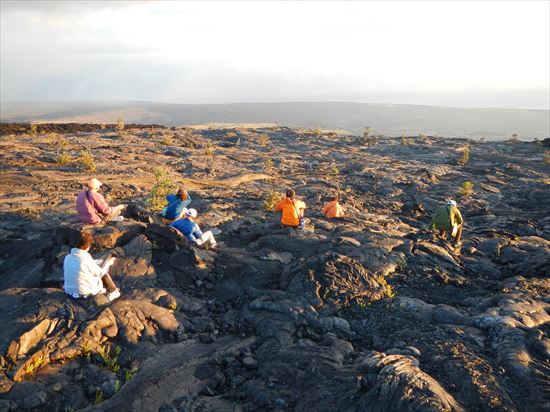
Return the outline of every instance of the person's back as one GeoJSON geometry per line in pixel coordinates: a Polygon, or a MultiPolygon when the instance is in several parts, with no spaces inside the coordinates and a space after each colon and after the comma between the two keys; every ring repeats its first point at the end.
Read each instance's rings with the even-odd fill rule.
{"type": "Polygon", "coordinates": [[[191,201],[191,198],[188,194],[184,189],[179,189],[176,194],[170,194],[166,197],[168,204],[160,214],[165,220],[171,221],[179,219],[183,217],[185,213],[187,207],[191,201]]]}
{"type": "Polygon", "coordinates": [[[275,211],[282,211],[281,220],[281,224],[286,226],[290,226],[297,227],[300,223],[300,219],[301,215],[300,210],[306,208],[305,203],[299,200],[292,197],[287,196],[279,201],[274,207],[275,211]]]}
{"type": "Polygon", "coordinates": [[[430,223],[430,227],[434,227],[440,230],[452,230],[453,226],[457,225],[461,225],[463,221],[461,214],[457,207],[453,205],[447,204],[448,205],[441,206],[437,209],[430,223]]]}
{"type": "Polygon", "coordinates": [[[99,270],[89,253],[77,248],[72,248],[70,254],[65,257],[63,266],[64,272],[64,289],[68,294],[81,296],[94,295],[100,292],[103,287],[102,282],[100,277],[93,274],[99,270]]]}
{"type": "Polygon", "coordinates": [[[184,218],[186,219],[181,219],[177,220],[169,226],[176,229],[179,231],[191,241],[195,241],[199,232],[200,234],[200,229],[197,223],[194,222],[188,218],[184,218]]]}
{"type": "Polygon", "coordinates": [[[84,190],[77,195],[76,203],[76,207],[78,218],[81,223],[94,224],[100,223],[102,221],[98,213],[98,209],[102,212],[109,212],[109,209],[102,195],[96,192],[88,190],[84,190]]]}
{"type": "Polygon", "coordinates": [[[336,218],[343,217],[344,215],[343,209],[339,203],[338,199],[333,198],[330,202],[328,202],[324,205],[323,212],[324,216],[328,218],[336,218]]]}

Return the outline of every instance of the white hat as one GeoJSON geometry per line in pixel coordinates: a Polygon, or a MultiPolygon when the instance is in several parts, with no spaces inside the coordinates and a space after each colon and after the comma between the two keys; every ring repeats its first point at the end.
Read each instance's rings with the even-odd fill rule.
{"type": "Polygon", "coordinates": [[[96,178],[91,178],[88,183],[88,187],[92,190],[96,190],[100,188],[103,184],[96,178]]]}
{"type": "Polygon", "coordinates": [[[186,215],[194,218],[197,217],[197,213],[196,209],[191,208],[186,211],[186,215]]]}
{"type": "Polygon", "coordinates": [[[451,199],[450,198],[447,202],[447,205],[457,206],[457,202],[451,199]]]}

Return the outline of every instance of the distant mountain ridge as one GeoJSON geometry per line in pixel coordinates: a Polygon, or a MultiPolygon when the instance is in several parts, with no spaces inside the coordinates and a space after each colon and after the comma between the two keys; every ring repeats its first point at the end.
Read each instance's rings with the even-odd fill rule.
{"type": "Polygon", "coordinates": [[[457,108],[453,107],[343,102],[287,102],[265,103],[195,104],[180,104],[137,101],[77,101],[73,102],[1,102],[0,118],[1,122],[79,122],[112,123],[122,117],[126,123],[155,123],[170,126],[210,123],[275,123],[292,127],[319,127],[325,129],[343,129],[359,135],[367,125],[373,133],[398,136],[402,134],[411,135],[423,134],[456,137],[486,138],[493,140],[505,139],[516,133],[521,139],[542,139],[550,136],[550,110],[486,108],[457,108]]]}

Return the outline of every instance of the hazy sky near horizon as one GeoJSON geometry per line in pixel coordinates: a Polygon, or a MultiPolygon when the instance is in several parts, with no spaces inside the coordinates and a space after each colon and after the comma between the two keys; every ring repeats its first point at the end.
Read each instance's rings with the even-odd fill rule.
{"type": "Polygon", "coordinates": [[[147,1],[130,2],[9,1],[1,0],[0,78],[0,97],[2,101],[71,100],[141,100],[184,103],[215,103],[261,101],[354,101],[484,107],[550,108],[550,1],[544,1],[305,1],[299,2],[277,1],[205,1],[201,2],[147,1]]]}

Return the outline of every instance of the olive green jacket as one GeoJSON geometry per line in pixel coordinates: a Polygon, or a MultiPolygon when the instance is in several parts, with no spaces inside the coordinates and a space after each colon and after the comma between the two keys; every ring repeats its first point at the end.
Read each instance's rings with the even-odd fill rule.
{"type": "Polygon", "coordinates": [[[428,226],[429,229],[446,230],[451,230],[454,225],[463,225],[463,219],[460,212],[456,206],[446,205],[447,206],[442,206],[437,209],[431,221],[428,226]]]}

